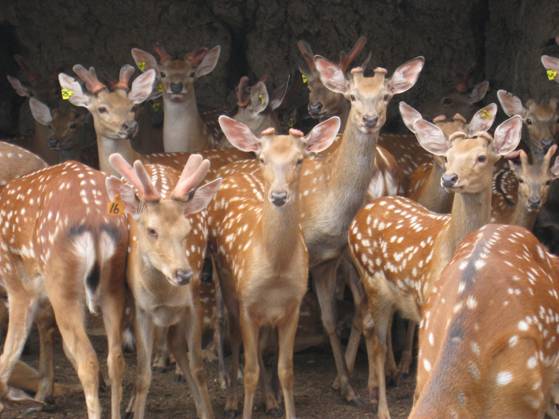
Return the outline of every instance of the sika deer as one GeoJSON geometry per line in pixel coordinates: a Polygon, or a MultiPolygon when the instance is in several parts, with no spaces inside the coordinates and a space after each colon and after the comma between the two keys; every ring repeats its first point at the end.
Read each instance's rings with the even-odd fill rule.
{"type": "Polygon", "coordinates": [[[47,167],[47,163],[37,155],[25,149],[11,143],[0,141],[0,188],[6,185],[11,180],[41,169],[47,167]]]}
{"type": "MultiPolygon", "coordinates": [[[[386,109],[393,95],[402,93],[413,87],[423,67],[424,57],[417,57],[398,67],[391,78],[386,78],[386,69],[377,68],[373,77],[364,77],[362,68],[354,68],[347,78],[340,67],[321,57],[316,57],[316,65],[325,86],[335,92],[343,94],[352,103],[347,125],[339,144],[332,152],[325,152],[323,156],[304,160],[300,182],[302,226],[306,244],[309,250],[309,264],[314,285],[320,305],[323,324],[330,341],[338,373],[341,394],[347,401],[356,401],[357,397],[350,384],[341,344],[336,332],[335,305],[336,271],[340,258],[347,248],[346,232],[353,218],[366,199],[366,194],[375,171],[375,158],[376,142],[386,118],[386,109]]],[[[258,172],[260,166],[256,160],[230,164],[221,172],[226,175],[238,172],[249,173],[258,172]]]]}
{"type": "Polygon", "coordinates": [[[145,414],[145,404],[151,380],[151,359],[154,326],[169,327],[169,347],[189,383],[199,418],[213,418],[213,413],[207,389],[206,378],[201,353],[202,323],[202,307],[199,300],[200,277],[206,244],[207,226],[205,209],[219,187],[221,180],[217,179],[199,188],[209,169],[209,162],[198,155],[191,155],[181,174],[173,169],[163,166],[148,166],[146,170],[140,161],[135,161],[133,169],[120,154],[114,154],[108,158],[115,171],[123,175],[130,184],[124,183],[114,177],[108,177],[106,186],[109,195],[113,200],[119,197],[124,203],[128,217],[131,238],[127,267],[128,285],[133,295],[135,304],[135,319],[138,365],[135,394],[128,409],[129,417],[133,413],[134,418],[143,418],[145,414]]]}
{"type": "MultiPolygon", "coordinates": [[[[225,411],[233,415],[237,408],[237,390],[235,384],[239,366],[239,348],[242,335],[245,358],[244,383],[245,388],[243,419],[252,418],[254,395],[263,364],[261,351],[259,347],[261,328],[277,327],[279,352],[278,373],[284,398],[286,418],[295,418],[293,387],[293,351],[301,302],[307,290],[308,266],[308,255],[300,223],[300,176],[303,169],[303,158],[311,153],[318,153],[331,146],[340,127],[340,118],[334,117],[319,124],[305,137],[299,130],[291,129],[288,135],[276,135],[273,128],[267,129],[258,137],[244,124],[222,115],[219,122],[228,140],[243,151],[255,152],[260,162],[259,173],[249,174],[240,172],[226,177],[222,188],[209,210],[212,247],[216,249],[215,253],[225,301],[229,312],[233,356],[231,374],[233,389],[229,391],[225,411]]],[[[266,395],[266,410],[277,408],[275,401],[266,395]]]]}
{"type": "Polygon", "coordinates": [[[4,399],[11,400],[13,393],[5,384],[20,355],[39,303],[47,298],[51,305],[64,342],[65,352],[76,370],[84,391],[89,418],[101,418],[101,409],[98,396],[99,368],[96,355],[85,331],[84,306],[93,314],[102,313],[108,339],[108,366],[111,385],[111,409],[113,418],[119,418],[122,393],[122,378],[124,363],[121,346],[122,322],[124,303],[124,259],[128,237],[126,226],[121,218],[107,214],[108,199],[102,190],[104,175],[78,162],[69,162],[41,170],[11,181],[0,192],[0,273],[9,301],[9,322],[7,335],[0,361],[0,391],[4,399]]]}
{"type": "MultiPolygon", "coordinates": [[[[468,235],[461,243],[451,261],[425,294],[420,328],[417,382],[414,406],[409,418],[485,417],[522,418],[534,417],[543,418],[549,405],[559,357],[558,311],[559,260],[546,251],[534,236],[524,228],[507,225],[488,225],[468,235]]],[[[557,417],[554,402],[549,417],[557,417]]]]}
{"type": "Polygon", "coordinates": [[[213,140],[212,136],[199,114],[196,99],[193,81],[212,72],[216,66],[220,53],[220,45],[210,49],[202,48],[175,59],[160,46],[156,46],[155,50],[159,56],[159,63],[151,53],[133,47],[131,53],[136,63],[142,71],[153,69],[157,72],[157,76],[161,83],[164,119],[163,124],[163,144],[165,152],[198,152],[208,149],[213,140]]]}
{"type": "Polygon", "coordinates": [[[490,221],[492,175],[494,166],[498,159],[512,151],[520,143],[522,124],[520,116],[514,116],[497,127],[493,139],[487,132],[479,132],[472,136],[457,131],[448,140],[440,128],[424,120],[415,121],[413,128],[421,145],[433,154],[447,157],[446,172],[441,179],[444,186],[455,192],[453,208],[450,217],[433,214],[417,203],[402,197],[388,197],[379,199],[369,204],[359,211],[350,227],[349,242],[351,252],[367,296],[360,308],[369,361],[369,390],[371,397],[377,386],[379,393],[378,414],[381,419],[390,417],[386,399],[385,376],[384,367],[388,326],[394,310],[399,310],[404,317],[419,322],[422,318],[422,307],[429,292],[434,292],[433,283],[451,258],[457,244],[471,231],[490,221]]]}

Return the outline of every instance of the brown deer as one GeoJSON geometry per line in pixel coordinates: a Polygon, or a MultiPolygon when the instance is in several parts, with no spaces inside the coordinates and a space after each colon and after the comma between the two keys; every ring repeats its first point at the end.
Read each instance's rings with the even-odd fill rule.
{"type": "Polygon", "coordinates": [[[422,320],[420,330],[417,381],[414,406],[409,418],[484,417],[544,418],[547,409],[550,417],[556,417],[555,402],[549,410],[559,351],[558,318],[559,306],[557,292],[559,284],[559,260],[543,247],[531,233],[522,227],[490,224],[466,236],[457,249],[451,261],[423,295],[422,320]]]}
{"type": "MultiPolygon", "coordinates": [[[[414,58],[398,67],[390,78],[386,77],[386,69],[376,68],[373,77],[364,77],[362,68],[356,67],[347,76],[339,66],[317,55],[315,62],[323,84],[334,92],[343,94],[352,104],[345,131],[333,151],[327,151],[320,157],[304,159],[300,183],[300,195],[301,221],[306,244],[309,250],[309,264],[314,287],[320,304],[322,320],[331,345],[338,374],[341,395],[348,401],[356,401],[357,397],[350,385],[341,344],[336,332],[335,306],[336,272],[341,257],[347,248],[346,231],[353,218],[366,199],[368,189],[375,171],[376,144],[380,130],[386,121],[386,109],[393,96],[404,92],[413,87],[423,67],[424,61],[423,57],[414,58]]],[[[222,174],[227,175],[241,171],[247,173],[258,172],[260,166],[257,161],[246,161],[231,164],[224,168],[222,174]]]]}
{"type": "Polygon", "coordinates": [[[0,192],[0,272],[9,300],[9,326],[0,362],[0,392],[4,400],[11,400],[14,393],[7,385],[7,380],[19,357],[40,301],[47,300],[52,306],[58,328],[62,336],[66,353],[76,370],[84,391],[88,417],[101,418],[101,408],[98,395],[99,369],[97,357],[86,333],[84,306],[93,314],[102,313],[108,339],[108,365],[111,389],[112,418],[119,418],[122,393],[122,378],[124,366],[121,344],[123,310],[125,297],[124,271],[128,234],[124,219],[107,214],[109,201],[103,190],[105,175],[80,163],[68,162],[40,170],[9,182],[0,192]]]}
{"type": "Polygon", "coordinates": [[[440,128],[424,120],[417,120],[413,127],[421,145],[433,154],[447,157],[446,171],[441,180],[444,186],[455,191],[454,202],[450,216],[434,214],[415,202],[403,197],[387,197],[376,200],[362,208],[354,219],[349,231],[349,246],[367,296],[360,308],[369,361],[369,391],[372,397],[379,387],[378,414],[380,418],[390,418],[386,397],[384,368],[388,327],[394,310],[400,311],[403,316],[416,322],[422,319],[425,296],[434,289],[433,282],[437,280],[441,271],[451,258],[458,243],[471,231],[490,221],[491,191],[493,169],[499,158],[514,150],[521,139],[522,122],[520,116],[514,116],[497,127],[493,139],[486,131],[471,135],[461,132],[454,133],[448,140],[440,128]]]}
{"type": "Polygon", "coordinates": [[[211,134],[199,114],[195,93],[194,84],[195,80],[212,72],[216,65],[220,55],[220,45],[211,49],[203,48],[190,52],[179,58],[174,58],[160,44],[154,48],[159,56],[159,63],[151,53],[133,47],[131,53],[136,63],[142,71],[152,69],[156,70],[163,98],[163,146],[165,152],[198,152],[209,148],[213,140],[211,134]]]}
{"type": "Polygon", "coordinates": [[[6,185],[10,180],[47,167],[47,163],[41,158],[35,154],[25,149],[14,144],[3,141],[0,141],[0,188],[6,185]]]}
{"type": "Polygon", "coordinates": [[[127,271],[128,285],[134,297],[136,343],[138,366],[135,394],[128,409],[130,415],[133,411],[134,418],[143,418],[145,414],[145,405],[151,378],[151,359],[154,326],[169,327],[169,347],[182,370],[191,388],[199,418],[213,418],[213,412],[209,398],[201,352],[202,324],[202,307],[199,300],[200,276],[206,246],[207,226],[205,209],[218,189],[222,180],[218,179],[199,187],[209,169],[209,161],[192,154],[181,173],[164,166],[145,166],[137,160],[132,168],[120,154],[110,155],[109,160],[115,171],[121,174],[129,183],[124,183],[114,177],[107,178],[107,192],[113,200],[119,197],[124,203],[130,226],[130,250],[128,256],[127,271]]]}
{"type": "MultiPolygon", "coordinates": [[[[244,349],[244,402],[243,419],[252,418],[254,395],[263,364],[260,343],[261,328],[277,327],[279,352],[278,373],[284,398],[286,418],[295,419],[293,388],[293,352],[301,302],[307,290],[308,266],[308,255],[300,223],[300,176],[304,168],[304,157],[312,153],[318,153],[331,146],[340,127],[340,118],[334,117],[319,124],[305,137],[299,130],[291,129],[288,135],[277,135],[273,128],[265,130],[257,137],[247,125],[222,115],[219,122],[228,140],[243,151],[255,152],[259,160],[259,174],[236,173],[226,177],[222,188],[209,209],[211,241],[214,248],[222,287],[229,314],[233,357],[231,375],[233,387],[228,394],[225,412],[234,413],[237,409],[236,379],[238,372],[241,335],[244,349]]],[[[273,399],[271,406],[267,396],[266,409],[278,408],[273,399]]]]}

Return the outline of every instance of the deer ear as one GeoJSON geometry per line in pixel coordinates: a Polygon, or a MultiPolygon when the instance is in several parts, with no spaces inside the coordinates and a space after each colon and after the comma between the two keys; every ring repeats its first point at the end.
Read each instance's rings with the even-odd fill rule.
{"type": "Polygon", "coordinates": [[[305,151],[308,153],[318,153],[328,148],[335,140],[341,125],[340,117],[334,116],[316,125],[307,136],[304,137],[303,141],[305,144],[305,151]]]}
{"type": "Polygon", "coordinates": [[[132,84],[131,89],[128,95],[129,100],[135,104],[139,104],[143,102],[150,97],[152,93],[155,80],[155,69],[149,69],[135,79],[132,84]]]}
{"type": "Polygon", "coordinates": [[[287,93],[291,76],[289,75],[286,82],[274,90],[271,97],[269,107],[270,105],[271,110],[274,110],[280,107],[284,100],[287,93]]]}
{"type": "Polygon", "coordinates": [[[138,199],[132,186],[126,183],[122,180],[112,175],[107,177],[106,176],[105,184],[108,196],[110,201],[114,201],[118,196],[123,203],[124,203],[126,212],[131,215],[136,215],[138,211],[140,203],[139,199],[138,199]]]}
{"type": "Polygon", "coordinates": [[[42,125],[47,126],[52,122],[53,118],[49,107],[37,99],[32,96],[29,100],[29,106],[33,117],[38,123],[42,125]]]}
{"type": "Polygon", "coordinates": [[[336,93],[346,94],[349,88],[349,83],[342,70],[339,66],[320,56],[315,56],[314,63],[319,73],[321,81],[328,89],[336,93]]]}
{"type": "Polygon", "coordinates": [[[254,112],[258,114],[262,112],[268,107],[269,101],[269,97],[267,89],[265,83],[260,81],[254,85],[250,90],[250,98],[251,106],[254,112]]]}
{"type": "Polygon", "coordinates": [[[413,128],[419,144],[427,151],[436,156],[445,156],[450,147],[450,145],[442,130],[437,126],[427,121],[420,119],[415,122],[413,128]]]}
{"type": "Polygon", "coordinates": [[[220,56],[221,48],[219,45],[209,50],[205,55],[201,62],[196,68],[195,73],[195,77],[198,78],[206,75],[212,72],[217,64],[220,56]]]}
{"type": "Polygon", "coordinates": [[[559,158],[555,158],[554,164],[551,166],[550,171],[554,179],[559,178],[559,158]]]}
{"type": "Polygon", "coordinates": [[[496,154],[503,156],[515,150],[520,143],[522,130],[522,119],[518,114],[501,123],[496,129],[493,137],[492,147],[496,154]]]}
{"type": "Polygon", "coordinates": [[[186,204],[184,211],[185,215],[189,215],[197,213],[205,209],[219,190],[220,186],[221,186],[222,178],[218,178],[195,190],[194,194],[190,200],[186,204]]]}
{"type": "Polygon", "coordinates": [[[469,100],[470,104],[474,104],[479,102],[484,99],[489,89],[490,85],[489,81],[485,80],[475,85],[469,95],[469,100]]]}
{"type": "Polygon", "coordinates": [[[510,117],[514,115],[519,115],[524,117],[526,110],[522,103],[520,99],[512,94],[502,89],[497,91],[497,96],[502,108],[506,115],[510,117]]]}
{"type": "Polygon", "coordinates": [[[397,68],[394,72],[388,83],[388,87],[392,94],[399,94],[408,90],[414,86],[423,68],[425,60],[421,55],[408,61],[397,68]]]}
{"type": "Polygon", "coordinates": [[[559,83],[559,78],[558,74],[559,70],[559,58],[553,57],[547,55],[543,55],[542,54],[541,59],[542,64],[546,70],[550,70],[552,71],[548,73],[548,79],[550,80],[554,80],[559,83]]]}
{"type": "Polygon", "coordinates": [[[23,85],[20,80],[14,77],[7,75],[7,79],[12,87],[19,96],[24,97],[30,97],[31,95],[29,89],[24,86],[23,85]]]}
{"type": "Polygon", "coordinates": [[[249,127],[242,123],[224,115],[221,115],[218,119],[219,124],[224,134],[230,143],[241,151],[250,152],[259,152],[261,147],[260,139],[256,137],[249,127]]]}
{"type": "Polygon", "coordinates": [[[494,122],[496,114],[498,109],[496,104],[493,103],[489,105],[482,108],[475,113],[472,118],[468,126],[468,133],[471,135],[481,131],[488,131],[492,126],[494,122]]]}
{"type": "Polygon", "coordinates": [[[132,48],[131,54],[138,68],[143,72],[150,69],[158,70],[158,66],[156,58],[151,54],[141,49],[136,48],[132,48]]]}
{"type": "Polygon", "coordinates": [[[403,121],[407,128],[412,132],[414,132],[413,124],[418,120],[423,119],[421,113],[414,108],[403,101],[399,102],[399,110],[403,121]]]}
{"type": "Polygon", "coordinates": [[[88,108],[91,102],[91,98],[88,94],[83,91],[81,84],[72,77],[67,75],[64,73],[60,73],[58,76],[60,86],[62,90],[63,98],[67,98],[73,105],[88,108]]]}

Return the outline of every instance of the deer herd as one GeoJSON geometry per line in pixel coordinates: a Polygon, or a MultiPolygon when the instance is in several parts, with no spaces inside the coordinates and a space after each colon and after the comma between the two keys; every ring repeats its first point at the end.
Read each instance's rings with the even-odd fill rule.
{"type": "MultiPolygon", "coordinates": [[[[370,56],[359,66],[352,65],[367,44],[364,36],[337,63],[314,53],[308,43],[299,40],[300,72],[308,90],[308,115],[319,123],[313,126],[280,118],[289,80],[270,92],[265,76],[255,82],[242,76],[235,91],[237,111],[215,117],[198,110],[195,80],[211,73],[219,62],[221,47],[203,48],[175,57],[158,44],[153,48],[158,57],[135,47],[131,53],[138,70],[126,63],[112,85],[100,80],[95,69],[74,64],[72,74],[61,72],[54,77],[37,73],[19,56],[22,79],[7,77],[18,95],[26,98],[19,122],[20,136],[0,143],[0,282],[4,302],[0,311],[7,324],[0,364],[0,404],[21,403],[40,410],[48,399],[76,389],[55,383],[54,334],[60,332],[65,353],[79,377],[89,418],[101,418],[99,358],[89,336],[91,318],[102,318],[106,343],[112,419],[122,417],[125,336],[132,335],[137,359],[135,383],[125,417],[149,418],[147,403],[153,366],[167,365],[171,357],[188,386],[199,418],[215,417],[204,358],[217,356],[227,416],[252,417],[258,383],[262,386],[266,411],[296,418],[294,351],[308,345],[304,318],[314,292],[326,339],[330,344],[337,375],[333,386],[347,403],[362,404],[351,380],[362,335],[369,365],[367,390],[380,418],[390,418],[386,379],[408,372],[416,359],[417,376],[411,417],[559,417],[555,407],[559,397],[559,259],[550,252],[559,250],[558,177],[559,102],[525,101],[502,89],[496,93],[506,120],[491,130],[498,113],[497,104],[482,105],[490,83],[471,85],[466,74],[444,98],[425,106],[424,115],[404,101],[399,102],[400,115],[410,135],[382,133],[391,99],[413,88],[426,64],[423,57],[412,58],[392,71],[369,67],[370,56]],[[38,371],[19,360],[33,323],[39,331],[38,371]],[[354,307],[349,335],[339,336],[337,301],[349,294],[354,307]],[[264,358],[274,351],[281,394],[275,392],[264,358]],[[407,328],[397,366],[393,333],[407,328]],[[157,112],[162,116],[162,127],[152,123],[157,112]],[[393,322],[396,312],[408,322],[393,322]]],[[[559,58],[543,55],[543,77],[559,82],[559,58]]]]}

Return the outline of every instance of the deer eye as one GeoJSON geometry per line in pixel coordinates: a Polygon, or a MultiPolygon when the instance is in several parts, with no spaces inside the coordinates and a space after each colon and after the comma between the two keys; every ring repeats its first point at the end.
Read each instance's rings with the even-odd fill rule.
{"type": "Polygon", "coordinates": [[[189,73],[189,77],[194,78],[195,74],[195,71],[192,71],[189,73]]]}
{"type": "Polygon", "coordinates": [[[524,180],[522,178],[518,178],[518,183],[524,183],[524,180]]]}
{"type": "Polygon", "coordinates": [[[262,164],[266,163],[265,162],[263,158],[261,157],[259,157],[259,162],[262,164]]]}
{"type": "Polygon", "coordinates": [[[296,165],[301,165],[303,162],[303,158],[299,158],[296,162],[296,165]]]}
{"type": "Polygon", "coordinates": [[[547,180],[545,183],[546,186],[550,185],[552,181],[553,180],[547,180]]]}
{"type": "Polygon", "coordinates": [[[531,118],[527,118],[525,121],[525,122],[527,125],[531,125],[533,124],[533,120],[531,118]]]}
{"type": "Polygon", "coordinates": [[[160,77],[162,78],[166,78],[167,76],[167,74],[165,72],[161,71],[160,73],[160,77]]]}
{"type": "Polygon", "coordinates": [[[479,163],[483,163],[486,162],[487,158],[485,155],[481,155],[479,156],[478,156],[477,160],[479,163]]]}
{"type": "Polygon", "coordinates": [[[98,108],[98,112],[101,113],[107,113],[108,111],[108,109],[104,106],[102,106],[98,108]]]}
{"type": "Polygon", "coordinates": [[[453,101],[452,100],[450,97],[444,97],[441,101],[442,104],[445,105],[451,105],[453,101]]]}
{"type": "Polygon", "coordinates": [[[71,123],[70,125],[69,123],[69,128],[71,129],[75,129],[77,125],[75,124],[77,123],[71,123]]]}
{"type": "Polygon", "coordinates": [[[155,229],[151,228],[147,228],[147,232],[148,236],[154,239],[157,239],[158,237],[158,233],[155,229]]]}
{"type": "Polygon", "coordinates": [[[350,100],[352,101],[356,101],[356,99],[355,95],[351,94],[350,96],[350,100]]]}
{"type": "Polygon", "coordinates": [[[390,95],[389,94],[385,94],[383,98],[385,102],[389,100],[390,99],[390,95]]]}

